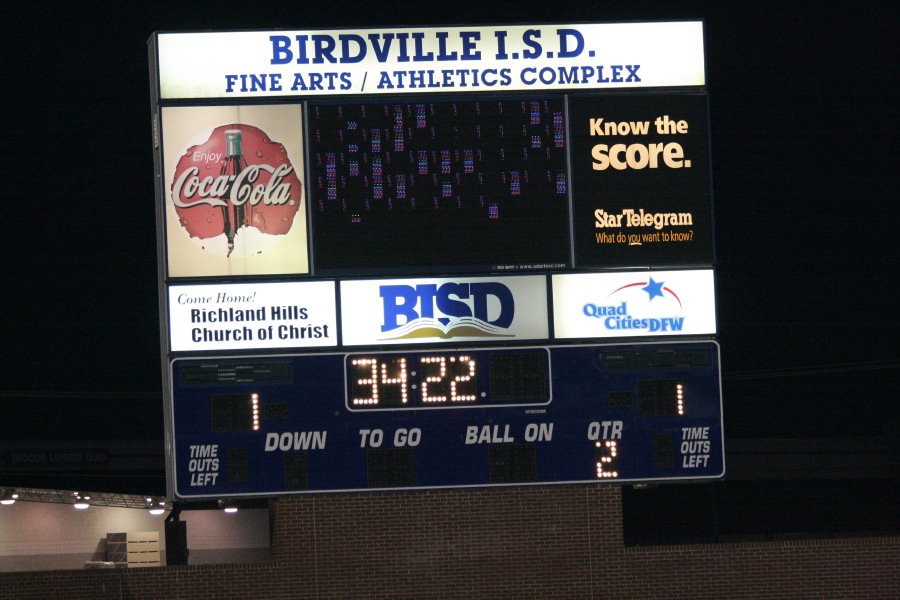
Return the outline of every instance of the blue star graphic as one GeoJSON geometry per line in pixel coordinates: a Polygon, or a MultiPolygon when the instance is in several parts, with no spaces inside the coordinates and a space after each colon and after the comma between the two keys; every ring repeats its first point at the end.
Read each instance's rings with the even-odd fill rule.
{"type": "Polygon", "coordinates": [[[650,277],[648,285],[641,289],[649,294],[649,300],[652,301],[656,296],[663,297],[663,294],[661,290],[665,282],[656,282],[650,277]]]}

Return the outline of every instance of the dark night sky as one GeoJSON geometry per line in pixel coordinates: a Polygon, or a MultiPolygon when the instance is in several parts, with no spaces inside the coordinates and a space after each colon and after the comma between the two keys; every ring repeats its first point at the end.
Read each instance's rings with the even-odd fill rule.
{"type": "Polygon", "coordinates": [[[900,349],[898,345],[898,170],[898,12],[892,3],[853,3],[824,10],[821,3],[746,3],[742,9],[720,2],[667,3],[535,2],[478,12],[488,4],[373,2],[355,4],[178,4],[162,2],[115,8],[17,8],[2,37],[3,152],[2,313],[3,359],[0,366],[0,440],[47,440],[129,435],[162,440],[160,364],[153,178],[146,41],[154,30],[278,29],[352,26],[540,22],[560,23],[703,18],[706,24],[719,305],[727,437],[892,438],[895,450],[900,429],[900,349]]]}

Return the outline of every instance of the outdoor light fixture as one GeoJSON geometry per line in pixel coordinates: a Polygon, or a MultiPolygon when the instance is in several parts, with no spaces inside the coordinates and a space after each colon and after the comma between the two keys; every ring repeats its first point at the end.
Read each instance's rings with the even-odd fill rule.
{"type": "Polygon", "coordinates": [[[225,512],[230,514],[235,513],[239,510],[236,504],[233,500],[221,499],[218,502],[219,507],[225,512]]]}
{"type": "Polygon", "coordinates": [[[164,513],[166,504],[165,500],[160,499],[155,501],[153,498],[148,497],[145,499],[148,511],[151,515],[160,515],[164,513]]]}
{"type": "Polygon", "coordinates": [[[90,496],[84,496],[77,492],[75,492],[74,495],[76,500],[73,505],[75,509],[82,510],[87,509],[90,505],[90,496]]]}
{"type": "Polygon", "coordinates": [[[6,489],[0,497],[0,504],[5,505],[10,505],[15,503],[19,496],[14,490],[10,489],[6,489]]]}

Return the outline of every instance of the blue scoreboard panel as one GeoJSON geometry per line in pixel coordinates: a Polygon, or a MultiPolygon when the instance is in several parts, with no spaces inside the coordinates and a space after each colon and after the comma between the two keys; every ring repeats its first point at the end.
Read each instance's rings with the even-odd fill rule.
{"type": "Polygon", "coordinates": [[[176,358],[170,362],[173,403],[175,495],[180,498],[267,495],[308,492],[608,481],[691,480],[723,477],[724,467],[719,350],[715,341],[638,344],[409,349],[369,352],[176,358]]]}

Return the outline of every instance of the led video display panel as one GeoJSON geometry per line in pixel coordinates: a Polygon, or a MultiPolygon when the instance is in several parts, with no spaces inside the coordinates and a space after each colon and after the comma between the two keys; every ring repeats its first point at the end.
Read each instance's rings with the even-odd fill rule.
{"type": "Polygon", "coordinates": [[[547,97],[356,103],[326,103],[310,105],[308,121],[312,233],[316,270],[319,275],[376,270],[380,273],[439,270],[468,271],[560,268],[569,265],[566,133],[563,99],[547,97]]]}

